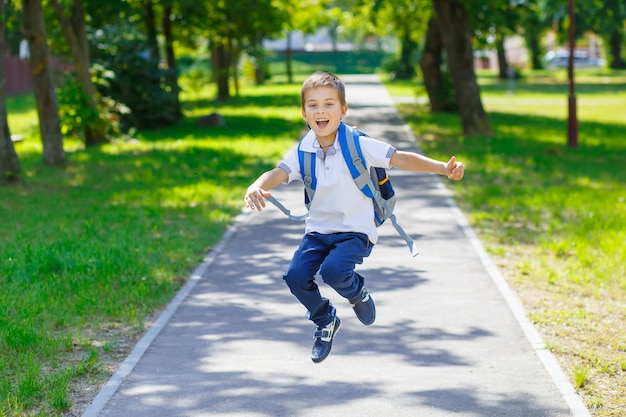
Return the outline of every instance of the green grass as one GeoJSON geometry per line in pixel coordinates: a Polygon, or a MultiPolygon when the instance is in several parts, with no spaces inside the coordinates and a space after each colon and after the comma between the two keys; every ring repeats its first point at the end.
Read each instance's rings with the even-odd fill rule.
{"type": "MultiPolygon", "coordinates": [[[[511,95],[508,84],[487,73],[481,73],[479,79],[484,105],[494,132],[492,137],[462,137],[458,116],[453,114],[431,114],[424,104],[405,104],[397,106],[420,140],[420,145],[427,155],[443,160],[453,154],[466,163],[466,176],[461,183],[450,184],[461,207],[490,252],[522,299],[528,311],[595,415],[614,415],[624,408],[623,398],[626,391],[626,374],[622,366],[626,358],[626,319],[624,312],[626,297],[626,172],[622,165],[626,157],[626,71],[590,70],[577,72],[577,110],[579,122],[579,148],[567,148],[567,81],[565,71],[544,71],[528,73],[524,79],[516,81],[511,95]]],[[[421,90],[410,83],[389,82],[389,91],[396,97],[412,96],[421,90]]]]}
{"type": "Polygon", "coordinates": [[[245,189],[259,173],[271,167],[291,144],[301,128],[297,84],[244,89],[245,97],[222,105],[200,97],[208,97],[210,90],[184,96],[188,118],[175,127],[138,133],[137,139],[86,150],[78,141],[66,140],[67,167],[60,169],[43,166],[33,99],[28,96],[9,99],[9,122],[13,134],[23,134],[24,141],[15,145],[23,170],[24,184],[0,187],[0,216],[3,220],[0,261],[0,416],[21,415],[59,416],[71,406],[71,388],[80,380],[96,380],[107,376],[99,361],[115,352],[122,338],[130,339],[143,331],[146,317],[165,305],[241,210],[245,189]],[[228,124],[222,128],[196,127],[195,118],[216,111],[222,114],[228,124]]]}

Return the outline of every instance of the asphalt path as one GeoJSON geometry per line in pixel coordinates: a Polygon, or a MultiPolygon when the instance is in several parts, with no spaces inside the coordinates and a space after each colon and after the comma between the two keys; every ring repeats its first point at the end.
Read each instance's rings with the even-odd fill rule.
{"type": "MultiPolygon", "coordinates": [[[[303,224],[289,220],[273,206],[261,213],[244,212],[195,272],[87,409],[82,416],[183,417],[217,416],[352,417],[452,416],[587,417],[589,413],[526,316],[524,310],[460,212],[443,183],[448,180],[434,175],[389,171],[398,196],[396,212],[400,223],[416,240],[421,253],[415,259],[390,224],[380,226],[381,237],[372,254],[358,270],[366,277],[366,285],[377,305],[377,323],[363,327],[346,302],[318,279],[322,293],[333,301],[343,322],[329,358],[317,365],[309,359],[315,326],[304,317],[305,312],[281,279],[303,232],[303,224]]],[[[418,151],[417,142],[396,111],[390,97],[376,76],[345,76],[349,109],[345,121],[377,138],[393,143],[399,149],[418,151]]],[[[298,214],[304,211],[301,185],[280,186],[273,194],[298,214]]],[[[471,181],[471,167],[467,167],[465,182],[471,181]]]]}

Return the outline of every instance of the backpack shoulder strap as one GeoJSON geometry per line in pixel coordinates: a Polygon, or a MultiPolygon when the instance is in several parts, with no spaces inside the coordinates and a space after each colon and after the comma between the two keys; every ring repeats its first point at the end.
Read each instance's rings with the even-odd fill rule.
{"type": "Polygon", "coordinates": [[[316,163],[315,159],[317,154],[301,150],[301,142],[298,146],[298,158],[300,167],[300,171],[305,188],[305,204],[307,208],[309,208],[315,193],[316,185],[316,174],[315,169],[316,163]]]}
{"type": "Polygon", "coordinates": [[[346,125],[342,122],[340,125],[338,137],[342,153],[352,176],[358,188],[367,196],[371,198],[375,198],[375,189],[371,179],[370,173],[367,167],[361,150],[358,131],[346,125]]]}

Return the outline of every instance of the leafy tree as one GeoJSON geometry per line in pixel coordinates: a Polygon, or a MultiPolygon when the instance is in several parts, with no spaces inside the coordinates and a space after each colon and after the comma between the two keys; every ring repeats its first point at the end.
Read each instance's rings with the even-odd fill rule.
{"type": "Polygon", "coordinates": [[[165,82],[163,86],[164,91],[171,95],[167,101],[174,120],[178,119],[182,115],[181,106],[178,95],[179,91],[176,63],[173,46],[174,41],[172,28],[173,6],[173,0],[163,0],[155,2],[152,0],[143,0],[142,4],[143,12],[143,21],[145,25],[147,45],[150,50],[149,59],[153,66],[155,72],[161,72],[165,82]],[[160,31],[163,36],[165,45],[165,54],[167,66],[167,70],[164,71],[160,69],[161,56],[158,39],[159,29],[157,22],[159,13],[161,17],[160,22],[160,31]]]}
{"type": "Polygon", "coordinates": [[[470,16],[475,38],[479,44],[485,45],[489,44],[489,38],[493,38],[495,44],[499,70],[499,79],[507,79],[511,70],[507,60],[505,48],[505,42],[506,38],[516,33],[517,28],[520,16],[518,12],[518,3],[510,1],[487,0],[483,2],[467,1],[468,9],[470,16]]]}
{"type": "Polygon", "coordinates": [[[520,17],[518,29],[522,34],[529,52],[531,65],[532,69],[540,69],[544,66],[541,59],[544,54],[541,42],[541,39],[545,34],[549,28],[549,24],[550,20],[541,4],[541,0],[528,0],[518,4],[517,9],[520,17]]]}
{"type": "Polygon", "coordinates": [[[7,52],[11,54],[17,54],[19,50],[20,44],[23,39],[23,35],[21,32],[21,28],[23,20],[22,13],[21,1],[5,1],[5,10],[3,14],[4,18],[5,32],[5,43],[7,52]]]}
{"type": "Polygon", "coordinates": [[[111,121],[120,118],[119,126],[123,132],[135,127],[154,128],[169,125],[179,120],[182,116],[182,108],[179,98],[179,93],[177,64],[173,46],[177,23],[184,21],[178,6],[183,0],[175,2],[171,0],[143,0],[139,2],[124,0],[111,0],[105,3],[92,0],[86,3],[91,29],[89,36],[93,72],[98,90],[106,99],[107,105],[112,113],[111,121]],[[162,46],[157,39],[165,39],[162,46]],[[163,67],[164,60],[167,64],[163,67]]]}
{"type": "Polygon", "coordinates": [[[82,92],[83,101],[82,105],[88,109],[87,113],[91,115],[85,122],[83,126],[86,146],[98,145],[107,141],[106,132],[108,122],[104,118],[100,111],[102,104],[101,96],[92,80],[90,72],[90,60],[85,21],[85,12],[83,0],[70,0],[67,5],[61,3],[61,0],[47,0],[53,10],[59,23],[73,60],[75,74],[82,92]]]}
{"type": "Polygon", "coordinates": [[[174,4],[174,0],[162,0],[161,4],[163,8],[161,22],[162,22],[161,27],[164,39],[165,61],[167,65],[167,69],[165,74],[166,80],[172,96],[173,103],[178,109],[178,113],[182,115],[181,107],[179,96],[180,88],[178,82],[178,74],[176,58],[174,51],[174,45],[173,22],[175,21],[174,4]]]}
{"type": "Polygon", "coordinates": [[[283,14],[288,17],[283,22],[286,39],[285,60],[287,78],[289,83],[293,83],[292,57],[291,38],[293,31],[298,30],[305,34],[309,34],[313,33],[320,27],[328,23],[328,18],[324,12],[327,6],[325,0],[289,0],[281,3],[280,7],[283,9],[283,14]]]}
{"type": "Polygon", "coordinates": [[[155,128],[170,125],[179,120],[182,114],[177,99],[174,95],[167,92],[168,86],[165,73],[157,68],[154,62],[150,57],[150,47],[144,33],[136,25],[128,24],[120,24],[113,26],[105,26],[100,29],[94,39],[98,46],[93,52],[94,72],[98,81],[98,88],[102,95],[111,98],[113,102],[123,104],[115,108],[119,109],[120,125],[121,131],[127,131],[134,127],[145,128],[155,128]],[[130,111],[123,111],[126,107],[130,111]]]}
{"type": "Polygon", "coordinates": [[[28,42],[30,51],[30,62],[34,91],[39,119],[39,126],[43,147],[43,158],[45,163],[52,165],[62,165],[65,161],[65,153],[63,147],[63,138],[61,133],[57,99],[50,64],[50,58],[41,0],[23,0],[23,32],[28,42]]]}
{"type": "MultiPolygon", "coordinates": [[[[283,26],[283,22],[287,17],[284,8],[278,8],[276,0],[242,0],[238,1],[216,1],[204,3],[207,20],[202,25],[211,46],[211,56],[214,73],[217,81],[218,93],[217,99],[221,101],[226,100],[230,97],[229,79],[231,74],[231,70],[236,64],[242,51],[258,46],[262,39],[281,32],[283,26]]],[[[188,11],[193,13],[195,9],[188,11]]]]}
{"type": "MultiPolygon", "coordinates": [[[[625,64],[622,55],[622,51],[626,29],[626,3],[622,0],[588,0],[586,1],[574,1],[575,29],[575,35],[578,40],[586,32],[591,31],[596,33],[603,38],[604,42],[608,49],[609,63],[610,68],[624,68],[625,64]]],[[[541,2],[543,11],[557,30],[558,39],[564,43],[568,41],[569,17],[567,9],[568,5],[568,0],[537,0],[541,2]]]]}
{"type": "Polygon", "coordinates": [[[603,38],[606,45],[609,59],[609,67],[615,69],[626,68],[626,63],[622,55],[622,49],[626,34],[626,3],[622,0],[588,0],[579,7],[584,8],[583,15],[587,17],[591,28],[603,38]]]}
{"type": "Polygon", "coordinates": [[[480,98],[480,94],[474,70],[473,40],[474,30],[468,9],[477,14],[485,11],[480,2],[473,0],[433,0],[428,4],[420,0],[404,0],[392,3],[375,0],[375,4],[379,6],[377,10],[373,7],[376,25],[380,28],[380,23],[394,20],[392,33],[399,33],[403,44],[401,56],[404,63],[400,68],[404,77],[410,74],[414,58],[409,58],[410,52],[418,43],[405,37],[409,31],[425,35],[423,51],[420,61],[424,84],[428,94],[432,111],[458,111],[461,117],[462,127],[466,135],[491,135],[489,123],[480,98]]]}
{"type": "Polygon", "coordinates": [[[444,50],[443,39],[439,22],[437,16],[433,14],[429,21],[422,55],[420,61],[420,65],[423,76],[423,80],[429,99],[430,106],[432,112],[456,112],[458,109],[449,71],[444,66],[443,54],[444,50]]]}
{"type": "Polygon", "coordinates": [[[5,2],[0,0],[0,182],[9,181],[17,181],[20,177],[20,167],[19,160],[14,148],[8,123],[7,110],[4,87],[5,83],[4,72],[4,65],[6,45],[6,23],[5,2]]]}
{"type": "Polygon", "coordinates": [[[443,45],[446,51],[448,66],[454,88],[462,126],[465,135],[492,135],[487,116],[482,105],[479,88],[474,70],[474,58],[472,42],[472,29],[466,4],[461,0],[432,0],[436,14],[443,45]]]}
{"type": "Polygon", "coordinates": [[[400,46],[400,56],[396,64],[394,75],[395,79],[412,79],[416,74],[416,65],[419,45],[423,38],[431,15],[432,5],[429,0],[399,0],[392,2],[381,0],[373,0],[371,7],[371,19],[379,34],[392,34],[398,39],[400,46]]]}

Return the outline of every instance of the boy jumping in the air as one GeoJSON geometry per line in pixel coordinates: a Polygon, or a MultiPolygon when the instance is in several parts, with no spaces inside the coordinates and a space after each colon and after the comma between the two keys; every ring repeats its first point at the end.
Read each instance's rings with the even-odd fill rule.
{"type": "MultiPolygon", "coordinates": [[[[346,101],[344,84],[333,74],[325,72],[316,72],[306,79],[301,90],[302,116],[311,129],[301,141],[300,151],[315,153],[316,186],[315,197],[311,203],[304,236],[283,277],[291,291],[307,310],[307,317],[316,324],[311,359],[316,363],[323,361],[330,353],[334,337],[340,329],[341,322],[332,303],[321,295],[314,278],[318,271],[325,282],[350,302],[358,319],[365,325],[372,325],[376,316],[374,302],[364,285],[364,278],[355,271],[355,265],[362,263],[365,257],[369,256],[378,236],[374,220],[374,210],[372,202],[357,186],[342,155],[337,138],[339,126],[348,109],[346,101]]],[[[367,167],[397,168],[413,171],[429,172],[444,175],[453,180],[462,180],[465,166],[453,156],[447,163],[431,159],[416,153],[399,151],[389,144],[361,135],[359,142],[367,167]]],[[[294,149],[277,167],[262,174],[248,189],[245,196],[246,207],[260,211],[266,206],[264,198],[272,195],[269,191],[280,184],[302,179],[299,161],[298,150],[294,149]]]]}

